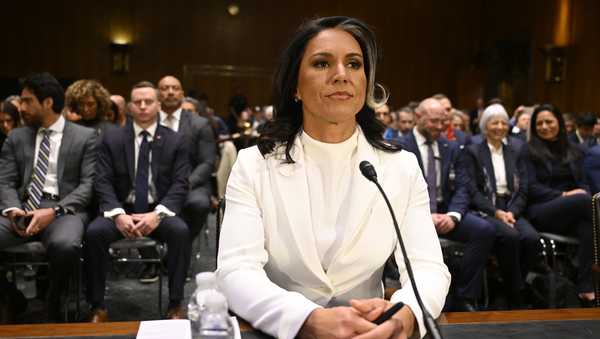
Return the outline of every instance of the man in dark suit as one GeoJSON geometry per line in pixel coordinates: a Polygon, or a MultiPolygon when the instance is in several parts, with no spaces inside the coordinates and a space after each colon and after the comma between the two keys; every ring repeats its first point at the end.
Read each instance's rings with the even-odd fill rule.
{"type": "Polygon", "coordinates": [[[47,72],[30,76],[23,80],[21,112],[27,126],[13,130],[7,139],[0,156],[0,232],[0,249],[35,240],[42,241],[46,248],[49,265],[50,287],[48,293],[48,315],[50,321],[58,321],[60,317],[60,296],[80,257],[80,247],[84,226],[88,217],[85,211],[91,199],[94,176],[95,148],[95,134],[93,130],[73,124],[65,120],[61,114],[64,103],[64,92],[57,80],[47,72]]]}
{"type": "Polygon", "coordinates": [[[160,124],[182,135],[189,152],[191,171],[189,179],[190,191],[188,195],[181,215],[189,225],[192,239],[198,234],[205,221],[210,208],[211,184],[211,178],[214,168],[216,157],[216,148],[215,139],[209,121],[205,118],[186,110],[182,110],[182,105],[184,93],[181,83],[177,78],[168,75],[162,78],[158,84],[161,109],[159,117],[160,124]]]}
{"type": "Polygon", "coordinates": [[[428,98],[419,104],[415,112],[417,124],[411,133],[403,137],[402,142],[404,149],[415,154],[428,185],[433,222],[439,235],[448,239],[463,242],[466,246],[460,269],[460,275],[455,278],[457,287],[455,305],[456,310],[475,311],[475,301],[481,294],[481,289],[483,282],[483,273],[488,256],[492,249],[495,235],[495,229],[492,225],[474,214],[467,212],[470,201],[470,194],[468,188],[468,179],[460,147],[457,143],[448,141],[442,134],[444,128],[445,110],[438,100],[434,98],[428,98]]]}
{"type": "Polygon", "coordinates": [[[157,118],[160,105],[157,90],[151,82],[141,82],[133,87],[131,95],[133,121],[122,128],[116,128],[105,131],[98,152],[95,189],[99,202],[101,215],[90,224],[85,234],[85,255],[87,274],[87,298],[92,308],[92,322],[107,321],[108,315],[104,302],[104,294],[109,243],[124,238],[134,239],[145,235],[167,243],[168,253],[166,261],[169,274],[169,286],[170,298],[167,317],[177,319],[185,317],[181,304],[183,297],[186,272],[190,261],[190,252],[189,229],[185,222],[177,216],[180,212],[188,192],[189,161],[183,138],[174,132],[158,124],[157,118]]]}
{"type": "Polygon", "coordinates": [[[583,164],[583,169],[585,177],[590,189],[590,193],[593,195],[600,192],[600,144],[589,148],[585,156],[583,164]]]}
{"type": "Polygon", "coordinates": [[[576,128],[575,132],[568,135],[569,141],[574,143],[580,145],[581,149],[585,151],[590,147],[596,146],[596,140],[593,134],[594,127],[597,121],[596,116],[592,113],[586,113],[576,118],[576,128]]]}

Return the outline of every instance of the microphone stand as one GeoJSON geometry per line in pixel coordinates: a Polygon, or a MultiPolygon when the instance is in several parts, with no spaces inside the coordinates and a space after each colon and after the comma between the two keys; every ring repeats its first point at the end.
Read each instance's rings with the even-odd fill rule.
{"type": "Polygon", "coordinates": [[[370,163],[363,161],[361,164],[361,171],[363,175],[377,186],[387,205],[389,211],[392,217],[395,230],[401,249],[403,255],[404,261],[415,296],[423,315],[424,325],[433,339],[443,339],[439,327],[435,320],[427,310],[424,305],[418,291],[412,269],[399,228],[394,211],[383,189],[377,180],[376,173],[373,167],[370,163]],[[363,171],[363,162],[369,164],[364,167],[370,166],[372,173],[368,173],[367,171],[363,171]]]}

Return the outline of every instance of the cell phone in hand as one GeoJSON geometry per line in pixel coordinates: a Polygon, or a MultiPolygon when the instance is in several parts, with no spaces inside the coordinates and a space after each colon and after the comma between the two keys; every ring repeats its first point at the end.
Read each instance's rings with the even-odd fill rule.
{"type": "Polygon", "coordinates": [[[398,302],[382,314],[376,319],[372,322],[376,325],[379,325],[383,323],[388,320],[395,314],[403,307],[404,307],[404,303],[402,302],[398,302]]]}
{"type": "Polygon", "coordinates": [[[24,231],[25,230],[26,230],[29,225],[30,221],[31,223],[32,216],[16,216],[14,220],[17,227],[18,228],[24,231]]]}

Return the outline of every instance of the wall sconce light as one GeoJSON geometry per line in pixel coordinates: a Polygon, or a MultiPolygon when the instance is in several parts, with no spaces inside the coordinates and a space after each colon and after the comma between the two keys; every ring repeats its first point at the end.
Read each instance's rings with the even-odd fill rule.
{"type": "Polygon", "coordinates": [[[110,45],[111,67],[113,72],[120,74],[128,73],[130,69],[130,53],[131,45],[127,43],[121,43],[123,44],[115,43],[111,43],[110,45]]]}
{"type": "Polygon", "coordinates": [[[542,49],[542,51],[545,57],[545,81],[548,83],[559,83],[565,80],[566,76],[566,54],[568,48],[554,45],[548,45],[542,49]]]}
{"type": "Polygon", "coordinates": [[[227,6],[227,11],[230,16],[234,16],[238,15],[240,11],[240,6],[235,3],[233,3],[227,6]]]}

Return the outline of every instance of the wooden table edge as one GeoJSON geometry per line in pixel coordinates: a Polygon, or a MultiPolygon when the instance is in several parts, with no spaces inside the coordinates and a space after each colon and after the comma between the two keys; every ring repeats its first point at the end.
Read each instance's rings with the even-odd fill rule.
{"type": "MultiPolygon", "coordinates": [[[[507,323],[516,322],[539,321],[584,320],[600,320],[600,308],[590,309],[556,309],[513,311],[491,311],[470,313],[466,312],[450,312],[442,314],[438,320],[440,325],[479,323],[507,323]]],[[[17,337],[36,337],[51,336],[62,337],[85,336],[136,335],[140,324],[138,320],[128,322],[114,322],[93,324],[89,323],[43,324],[0,325],[0,337],[4,338],[17,337]]],[[[241,331],[252,331],[253,329],[248,323],[238,318],[241,331]]]]}

